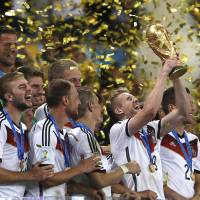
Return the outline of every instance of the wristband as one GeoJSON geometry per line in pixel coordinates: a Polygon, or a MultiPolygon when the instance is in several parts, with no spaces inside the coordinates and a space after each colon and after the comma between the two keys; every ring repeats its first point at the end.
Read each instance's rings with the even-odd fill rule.
{"type": "Polygon", "coordinates": [[[122,170],[124,174],[130,173],[129,172],[129,170],[127,166],[126,165],[122,165],[120,166],[119,166],[122,170]]]}

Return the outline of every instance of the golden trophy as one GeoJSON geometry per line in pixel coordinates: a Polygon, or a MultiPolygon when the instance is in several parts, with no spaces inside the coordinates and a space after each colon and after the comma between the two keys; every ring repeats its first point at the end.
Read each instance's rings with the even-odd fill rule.
{"type": "MultiPolygon", "coordinates": [[[[173,43],[170,38],[169,35],[168,31],[160,24],[154,24],[149,27],[146,32],[146,36],[148,45],[149,45],[156,55],[160,57],[160,58],[163,62],[167,59],[171,58],[172,59],[178,56],[174,46],[173,47],[173,43]]],[[[171,79],[175,79],[181,76],[187,72],[187,66],[177,66],[170,72],[169,76],[171,79]]]]}

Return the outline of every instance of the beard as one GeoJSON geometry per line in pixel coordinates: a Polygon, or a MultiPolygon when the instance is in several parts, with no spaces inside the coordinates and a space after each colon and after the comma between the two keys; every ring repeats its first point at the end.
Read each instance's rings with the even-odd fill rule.
{"type": "Polygon", "coordinates": [[[31,106],[26,104],[27,103],[22,102],[18,101],[20,100],[14,99],[13,103],[15,107],[21,111],[25,111],[27,109],[32,107],[32,104],[31,106]]]}

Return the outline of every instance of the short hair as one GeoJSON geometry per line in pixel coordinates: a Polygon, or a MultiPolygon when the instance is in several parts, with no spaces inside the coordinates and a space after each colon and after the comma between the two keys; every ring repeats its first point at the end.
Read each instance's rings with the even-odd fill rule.
{"type": "Polygon", "coordinates": [[[8,73],[1,77],[0,80],[0,100],[1,98],[4,102],[5,103],[7,102],[5,98],[5,94],[11,90],[10,83],[18,79],[19,78],[24,77],[24,75],[22,73],[18,72],[10,72],[12,73],[8,73]]]}
{"type": "Polygon", "coordinates": [[[10,27],[4,26],[0,26],[0,35],[5,34],[13,34],[17,35],[17,34],[16,30],[10,27]]]}
{"type": "Polygon", "coordinates": [[[89,87],[83,86],[85,87],[80,87],[78,91],[79,97],[81,103],[79,104],[78,111],[78,118],[80,118],[84,116],[88,108],[88,104],[91,102],[93,102],[95,96],[96,97],[97,97],[100,104],[102,103],[103,99],[101,95],[97,94],[89,87]]]}
{"type": "Polygon", "coordinates": [[[44,81],[44,76],[43,72],[40,71],[36,69],[31,67],[23,66],[24,67],[20,67],[16,70],[19,72],[23,73],[24,75],[24,76],[27,80],[32,77],[41,77],[44,81]]]}
{"type": "Polygon", "coordinates": [[[116,99],[120,94],[128,92],[129,94],[129,90],[125,87],[120,87],[112,91],[108,99],[108,102],[106,104],[107,112],[110,118],[115,122],[119,120],[118,117],[114,111],[114,108],[115,110],[117,104],[116,99]]]}
{"type": "Polygon", "coordinates": [[[64,77],[64,72],[67,68],[69,70],[74,68],[78,68],[78,64],[74,61],[69,59],[60,59],[53,62],[48,71],[48,78],[49,82],[50,82],[55,79],[63,79],[64,77]]]}
{"type": "Polygon", "coordinates": [[[63,96],[69,96],[70,94],[71,89],[73,86],[74,85],[70,82],[66,80],[60,79],[55,79],[57,80],[52,81],[49,85],[47,92],[47,96],[46,100],[49,108],[50,107],[55,107],[59,105],[63,96]]]}
{"type": "MultiPolygon", "coordinates": [[[[169,104],[171,104],[175,105],[175,92],[174,87],[171,87],[166,90],[165,91],[163,95],[162,104],[162,108],[165,113],[166,114],[168,114],[169,113],[168,108],[169,104]]],[[[187,93],[190,94],[190,90],[187,88],[185,88],[187,93]]]]}

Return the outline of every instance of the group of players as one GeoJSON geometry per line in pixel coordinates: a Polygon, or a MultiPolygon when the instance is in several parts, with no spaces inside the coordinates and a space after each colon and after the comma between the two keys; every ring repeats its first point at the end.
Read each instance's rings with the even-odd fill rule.
{"type": "Polygon", "coordinates": [[[138,100],[125,88],[118,88],[112,91],[107,102],[107,111],[111,119],[116,122],[109,131],[111,154],[104,150],[108,149],[100,146],[95,136],[103,120],[103,101],[100,95],[96,93],[90,88],[81,85],[81,74],[77,63],[71,60],[61,59],[55,61],[48,69],[48,91],[43,90],[44,79],[43,73],[29,67],[22,67],[13,72],[9,71],[15,63],[17,38],[15,32],[3,28],[0,32],[0,68],[1,72],[0,85],[0,97],[2,101],[0,116],[0,197],[45,197],[49,196],[58,197],[64,197],[68,195],[84,195],[91,199],[102,199],[113,196],[118,196],[122,199],[151,199],[195,200],[200,199],[200,164],[199,141],[197,136],[185,130],[185,124],[194,122],[192,116],[194,108],[189,90],[183,86],[179,78],[172,80],[173,87],[165,90],[169,73],[180,63],[179,58],[167,59],[162,66],[154,87],[146,99],[142,108],[138,100]],[[161,106],[166,115],[160,119],[154,120],[161,106]]]}

